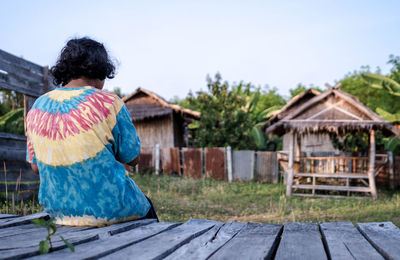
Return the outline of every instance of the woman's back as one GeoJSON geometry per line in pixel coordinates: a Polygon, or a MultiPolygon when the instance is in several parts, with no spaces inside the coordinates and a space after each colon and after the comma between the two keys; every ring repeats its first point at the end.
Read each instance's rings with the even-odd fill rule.
{"type": "Polygon", "coordinates": [[[39,195],[39,200],[46,210],[56,217],[57,224],[74,225],[103,225],[145,216],[150,207],[146,198],[133,181],[125,176],[125,167],[119,162],[126,163],[130,162],[137,157],[140,151],[140,142],[127,110],[122,101],[116,95],[94,88],[88,86],[72,88],[58,88],[38,98],[26,117],[28,142],[27,161],[38,165],[41,181],[39,195]]]}

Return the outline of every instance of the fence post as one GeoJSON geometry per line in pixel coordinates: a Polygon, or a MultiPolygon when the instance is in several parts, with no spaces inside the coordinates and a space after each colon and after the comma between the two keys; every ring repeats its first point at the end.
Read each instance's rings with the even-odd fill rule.
{"type": "Polygon", "coordinates": [[[228,180],[230,182],[232,182],[233,178],[232,173],[232,151],[230,146],[229,145],[226,149],[226,151],[227,157],[226,155],[227,160],[227,164],[228,180]]]}
{"type": "Polygon", "coordinates": [[[394,189],[395,187],[395,185],[394,180],[395,182],[394,175],[394,166],[393,153],[389,151],[388,153],[387,151],[388,156],[388,160],[389,176],[389,185],[390,189],[394,189]]]}
{"type": "Polygon", "coordinates": [[[155,168],[155,173],[157,176],[160,172],[160,146],[161,145],[157,144],[155,146],[155,166],[154,164],[155,168]]]}

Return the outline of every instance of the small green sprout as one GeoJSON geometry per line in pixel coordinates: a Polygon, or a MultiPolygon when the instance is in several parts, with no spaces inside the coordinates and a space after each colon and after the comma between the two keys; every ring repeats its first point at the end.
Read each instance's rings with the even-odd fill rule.
{"type": "MultiPolygon", "coordinates": [[[[33,224],[40,226],[46,227],[48,232],[48,234],[45,240],[40,241],[39,246],[39,253],[42,254],[47,254],[48,252],[53,250],[53,248],[51,240],[51,236],[55,234],[57,229],[57,228],[54,222],[54,218],[51,218],[47,220],[43,219],[38,219],[32,220],[33,224]]],[[[60,235],[61,240],[62,240],[69,249],[73,252],[75,252],[75,250],[74,246],[60,235]]]]}

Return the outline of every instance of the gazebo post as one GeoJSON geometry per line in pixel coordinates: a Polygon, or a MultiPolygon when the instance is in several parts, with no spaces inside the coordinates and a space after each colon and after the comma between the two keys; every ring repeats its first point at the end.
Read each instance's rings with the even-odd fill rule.
{"type": "Polygon", "coordinates": [[[295,139],[296,135],[293,129],[290,132],[290,143],[289,147],[288,166],[288,174],[287,179],[286,194],[287,196],[291,196],[292,194],[292,189],[294,174],[294,147],[295,139]]]}
{"type": "Polygon", "coordinates": [[[369,161],[369,168],[368,172],[369,184],[371,192],[372,197],[375,199],[377,198],[377,193],[375,179],[375,160],[376,154],[375,141],[375,130],[372,129],[370,132],[370,142],[369,161]]]}

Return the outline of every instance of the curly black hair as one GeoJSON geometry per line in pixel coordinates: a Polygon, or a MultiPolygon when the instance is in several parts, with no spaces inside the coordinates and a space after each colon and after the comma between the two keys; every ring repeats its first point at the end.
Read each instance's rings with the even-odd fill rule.
{"type": "Polygon", "coordinates": [[[115,67],[102,43],[100,43],[87,37],[70,39],[62,50],[60,55],[55,65],[49,70],[53,77],[53,81],[56,86],[60,84],[63,86],[69,83],[72,79],[76,79],[81,77],[85,77],[89,79],[96,79],[103,80],[106,78],[113,78],[115,75],[115,67]]]}

